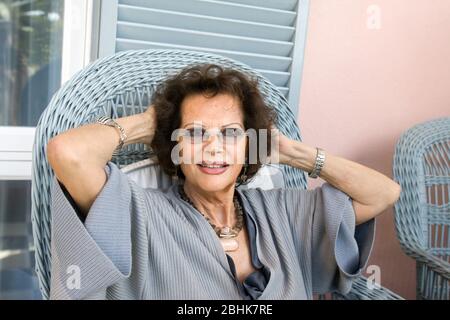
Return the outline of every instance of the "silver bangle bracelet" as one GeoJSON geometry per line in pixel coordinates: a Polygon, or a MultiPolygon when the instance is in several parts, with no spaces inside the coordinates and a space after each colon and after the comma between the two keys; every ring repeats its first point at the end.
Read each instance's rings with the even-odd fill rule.
{"type": "Polygon", "coordinates": [[[125,131],[122,126],[120,126],[117,122],[110,118],[105,116],[102,116],[97,119],[97,123],[117,128],[119,133],[120,138],[119,143],[117,147],[114,151],[112,155],[113,156],[117,156],[122,148],[127,138],[125,131]]]}
{"type": "Polygon", "coordinates": [[[315,178],[319,177],[321,171],[323,167],[325,160],[325,154],[324,150],[318,147],[316,147],[317,152],[316,154],[316,158],[313,170],[307,175],[311,178],[315,178]]]}

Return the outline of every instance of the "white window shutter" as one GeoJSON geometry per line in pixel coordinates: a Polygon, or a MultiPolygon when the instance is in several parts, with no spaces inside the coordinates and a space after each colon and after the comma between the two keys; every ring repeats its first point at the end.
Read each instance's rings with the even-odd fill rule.
{"type": "Polygon", "coordinates": [[[306,34],[309,0],[229,0],[225,1],[213,0],[117,0],[102,7],[101,14],[99,57],[130,49],[180,49],[204,51],[219,54],[242,62],[257,70],[278,87],[288,100],[294,113],[297,114],[306,34]]]}

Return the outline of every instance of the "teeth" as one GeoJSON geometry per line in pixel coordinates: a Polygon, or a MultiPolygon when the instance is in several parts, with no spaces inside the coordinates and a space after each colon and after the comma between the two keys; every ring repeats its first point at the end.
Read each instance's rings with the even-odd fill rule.
{"type": "Polygon", "coordinates": [[[224,165],[207,165],[199,164],[203,167],[214,168],[221,168],[226,166],[224,165]]]}

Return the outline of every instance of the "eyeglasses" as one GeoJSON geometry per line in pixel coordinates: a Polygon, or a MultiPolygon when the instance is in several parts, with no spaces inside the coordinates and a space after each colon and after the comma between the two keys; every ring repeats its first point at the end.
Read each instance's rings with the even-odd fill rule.
{"type": "MultiPolygon", "coordinates": [[[[193,144],[199,144],[208,141],[211,136],[210,130],[206,130],[203,128],[191,128],[187,129],[181,129],[181,136],[185,137],[187,141],[193,144]]],[[[225,128],[220,131],[216,132],[215,135],[219,136],[219,141],[225,144],[234,144],[248,134],[242,129],[240,128],[225,128]]]]}

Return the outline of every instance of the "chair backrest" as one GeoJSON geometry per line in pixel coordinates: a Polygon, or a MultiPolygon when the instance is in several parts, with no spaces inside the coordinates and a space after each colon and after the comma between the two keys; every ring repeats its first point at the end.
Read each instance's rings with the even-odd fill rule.
{"type": "MultiPolygon", "coordinates": [[[[300,132],[293,114],[283,94],[272,84],[260,74],[248,66],[237,61],[214,54],[180,50],[132,50],[121,52],[94,62],[72,77],[53,97],[50,103],[41,116],[37,126],[33,151],[32,196],[32,213],[33,235],[35,244],[36,272],[38,276],[41,292],[46,300],[49,296],[51,262],[50,247],[51,242],[50,207],[50,190],[53,173],[46,159],[46,146],[50,138],[72,128],[91,122],[100,115],[107,115],[113,118],[144,112],[156,87],[169,76],[192,64],[205,63],[213,63],[241,71],[259,80],[259,88],[263,95],[267,104],[277,112],[278,116],[277,126],[281,132],[292,139],[301,140],[300,132]]],[[[150,151],[143,145],[136,144],[127,146],[120,155],[111,160],[121,167],[151,157],[150,151]]],[[[281,165],[285,186],[289,188],[306,188],[306,178],[304,172],[290,166],[281,165]]]]}
{"type": "Polygon", "coordinates": [[[395,178],[403,188],[399,201],[395,204],[395,223],[399,240],[406,253],[412,252],[415,248],[424,250],[445,261],[450,262],[450,181],[450,117],[433,120],[419,124],[409,129],[400,137],[395,150],[393,169],[395,178]]]}
{"type": "MultiPolygon", "coordinates": [[[[166,190],[174,184],[178,184],[178,179],[174,176],[172,177],[165,173],[160,166],[156,156],[133,163],[120,168],[122,172],[124,172],[130,180],[134,181],[138,185],[143,188],[154,188],[162,190],[166,190]]],[[[279,165],[273,164],[268,165],[263,165],[257,173],[248,181],[244,184],[239,185],[238,188],[242,189],[259,188],[265,190],[285,187],[283,175],[279,165]]]]}

